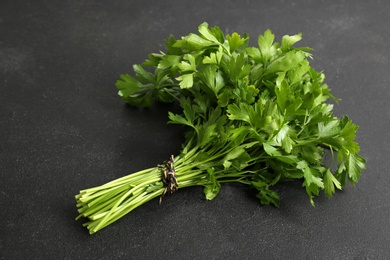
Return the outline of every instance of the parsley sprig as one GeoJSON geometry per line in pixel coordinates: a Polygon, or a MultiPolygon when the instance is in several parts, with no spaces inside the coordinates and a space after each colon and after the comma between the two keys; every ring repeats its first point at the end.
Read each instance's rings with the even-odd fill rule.
{"type": "MultiPolygon", "coordinates": [[[[174,165],[179,189],[191,186],[203,186],[206,199],[211,200],[218,195],[222,183],[233,182],[251,186],[258,191],[257,196],[262,204],[270,204],[278,207],[280,198],[273,186],[278,183],[291,180],[301,180],[312,205],[322,189],[329,198],[336,190],[345,186],[347,181],[354,185],[359,179],[361,172],[365,167],[365,160],[359,154],[359,147],[355,140],[358,127],[347,117],[338,118],[332,113],[333,105],[328,100],[338,101],[324,82],[325,76],[310,66],[310,47],[294,48],[294,44],[301,40],[301,34],[283,36],[280,43],[276,42],[274,34],[269,30],[258,36],[258,47],[248,47],[249,37],[245,33],[242,37],[236,32],[225,36],[218,27],[209,28],[207,22],[198,26],[198,34],[192,33],[177,40],[172,35],[165,41],[166,52],[152,53],[144,63],[132,66],[136,75],[122,74],[116,84],[120,96],[131,105],[149,107],[155,102],[178,102],[182,109],[181,113],[168,112],[169,123],[182,125],[186,128],[185,140],[180,154],[175,157],[174,165]],[[324,159],[326,153],[330,155],[330,162],[324,159]]],[[[82,190],[76,197],[80,214],[78,218],[84,217],[90,219],[85,225],[92,234],[112,223],[139,206],[163,194],[165,189],[161,169],[154,167],[118,179],[98,187],[82,190]]]]}

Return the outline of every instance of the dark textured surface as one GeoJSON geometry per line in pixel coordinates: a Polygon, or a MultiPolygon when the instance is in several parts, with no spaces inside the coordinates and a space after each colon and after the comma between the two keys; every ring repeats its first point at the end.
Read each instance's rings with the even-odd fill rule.
{"type": "Polygon", "coordinates": [[[0,6],[0,209],[0,259],[316,259],[390,259],[390,215],[389,134],[390,62],[389,47],[390,1],[196,1],[192,3],[181,1],[80,1],[1,1],[0,6]],[[132,109],[124,105],[116,93],[114,84],[119,74],[129,72],[132,64],[143,62],[148,53],[163,50],[163,41],[171,33],[178,37],[195,31],[202,21],[219,26],[225,33],[250,33],[252,46],[256,44],[257,35],[270,28],[279,40],[285,34],[303,33],[303,44],[314,48],[314,68],[324,71],[334,95],[343,100],[334,108],[337,115],[348,115],[359,126],[358,141],[367,160],[367,168],[356,188],[349,186],[329,200],[323,195],[316,199],[316,208],[312,207],[299,182],[278,187],[282,197],[281,209],[260,206],[250,190],[234,185],[224,185],[220,194],[214,201],[205,202],[201,188],[184,189],[166,199],[160,208],[157,199],[139,208],[108,228],[92,236],[73,218],[77,215],[74,196],[81,189],[104,183],[128,173],[157,164],[181,148],[181,128],[166,124],[169,106],[157,106],[150,110],[132,109]]]}

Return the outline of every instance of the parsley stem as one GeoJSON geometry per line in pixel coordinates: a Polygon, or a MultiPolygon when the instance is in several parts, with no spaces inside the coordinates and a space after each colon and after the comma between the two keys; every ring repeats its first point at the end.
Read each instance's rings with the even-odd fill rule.
{"type": "Polygon", "coordinates": [[[176,101],[180,101],[180,100],[177,96],[172,93],[167,89],[165,88],[163,88],[164,92],[165,92],[175,99],[176,101]]]}

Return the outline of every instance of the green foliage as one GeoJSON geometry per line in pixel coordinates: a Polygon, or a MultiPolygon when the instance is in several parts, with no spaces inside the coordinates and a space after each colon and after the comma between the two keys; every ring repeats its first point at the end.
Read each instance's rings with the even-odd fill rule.
{"type": "MultiPolygon", "coordinates": [[[[204,186],[205,197],[210,200],[217,196],[221,188],[221,184],[227,182],[236,182],[249,185],[258,190],[258,197],[261,203],[279,206],[279,194],[272,188],[275,184],[283,181],[300,179],[313,205],[315,197],[323,190],[327,197],[332,197],[336,189],[342,189],[347,179],[353,186],[359,179],[361,172],[365,167],[365,159],[358,154],[360,149],[355,140],[357,128],[348,117],[337,118],[333,113],[333,105],[326,103],[328,99],[338,100],[332,96],[329,88],[324,82],[325,76],[311,67],[308,59],[311,55],[307,47],[293,48],[295,44],[303,38],[301,34],[283,36],[281,43],[275,42],[275,35],[269,30],[258,37],[258,47],[248,47],[249,38],[246,34],[242,37],[236,32],[225,36],[218,27],[209,28],[206,22],[198,27],[198,34],[192,33],[177,40],[172,35],[165,41],[166,52],[152,53],[142,65],[133,65],[135,76],[121,75],[116,84],[120,96],[128,103],[138,106],[151,106],[155,101],[164,102],[179,101],[183,111],[177,114],[169,112],[170,123],[183,125],[186,129],[185,140],[182,151],[175,161],[175,165],[179,188],[197,185],[204,186]],[[325,150],[331,151],[331,163],[327,165],[324,159],[325,150]]],[[[152,192],[162,192],[161,181],[146,180],[148,187],[145,194],[152,192]]],[[[111,223],[108,216],[103,223],[111,223]]]]}
{"type": "MultiPolygon", "coordinates": [[[[248,47],[249,37],[245,34],[243,38],[236,32],[225,36],[218,27],[209,28],[206,22],[198,27],[199,34],[192,33],[176,41],[172,36],[166,41],[168,53],[150,55],[159,59],[154,73],[166,72],[165,82],[172,82],[164,86],[165,92],[175,95],[183,109],[183,115],[169,113],[170,122],[190,126],[187,140],[197,152],[202,147],[202,153],[216,159],[203,165],[212,166],[217,170],[207,178],[211,184],[207,184],[205,189],[208,199],[215,197],[210,190],[219,190],[214,180],[221,180],[235,172],[247,171],[251,174],[244,174],[235,181],[252,185],[261,191],[258,196],[263,204],[277,204],[278,197],[265,184],[270,181],[254,181],[252,176],[260,170],[272,175],[279,174],[282,180],[301,178],[312,203],[313,197],[323,190],[329,198],[334,192],[334,187],[341,189],[346,179],[353,184],[360,178],[361,169],[365,168],[364,158],[359,155],[359,145],[354,141],[358,127],[347,117],[338,118],[332,114],[333,105],[325,103],[329,98],[336,99],[331,95],[328,87],[324,82],[324,75],[311,67],[308,59],[311,55],[308,47],[294,48],[294,44],[302,40],[302,34],[282,36],[281,43],[275,42],[275,36],[269,29],[258,37],[258,47],[248,47]],[[332,149],[332,163],[337,164],[335,173],[331,172],[329,165],[324,165],[324,149],[332,149]],[[211,120],[210,111],[218,111],[211,120]],[[254,143],[250,147],[244,146],[249,143],[254,143]],[[200,105],[199,96],[203,101],[200,105]]],[[[157,78],[138,66],[134,69],[140,82],[125,74],[117,85],[122,96],[127,102],[150,106],[150,100],[144,98],[138,102],[138,93],[156,98],[153,90],[161,85],[153,79],[157,78]],[[153,85],[144,86],[144,82],[153,82],[153,85]]],[[[169,103],[175,99],[166,99],[169,103]]]]}

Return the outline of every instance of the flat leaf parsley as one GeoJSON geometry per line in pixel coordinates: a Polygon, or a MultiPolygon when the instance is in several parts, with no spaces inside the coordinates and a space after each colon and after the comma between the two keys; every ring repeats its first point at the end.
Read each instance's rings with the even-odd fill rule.
{"type": "Polygon", "coordinates": [[[242,37],[237,32],[225,36],[218,27],[209,28],[206,22],[198,27],[198,34],[192,33],[177,40],[172,35],[165,41],[166,52],[152,53],[144,63],[132,66],[136,75],[122,74],[116,84],[120,96],[131,105],[149,107],[155,102],[179,102],[183,113],[168,112],[169,123],[182,125],[186,128],[185,141],[179,154],[160,165],[121,178],[100,186],[83,190],[76,196],[79,218],[85,217],[90,220],[85,224],[91,234],[107,226],[139,206],[157,197],[161,199],[167,193],[191,186],[203,186],[206,199],[211,200],[217,196],[223,183],[233,182],[250,186],[258,191],[257,196],[262,204],[270,204],[278,207],[280,198],[274,184],[290,180],[301,180],[310,200],[314,206],[314,197],[324,190],[326,196],[331,197],[337,188],[341,191],[347,180],[354,185],[359,179],[361,172],[365,167],[365,160],[359,154],[359,146],[355,141],[357,126],[347,117],[338,118],[332,113],[333,105],[325,102],[329,99],[338,100],[331,95],[329,87],[324,83],[325,76],[310,66],[310,47],[294,48],[294,44],[302,39],[302,34],[282,36],[281,43],[275,42],[275,35],[269,30],[258,37],[257,47],[248,47],[249,37],[245,33],[242,37]],[[324,158],[326,150],[330,156],[330,162],[326,164],[324,158]]]}

